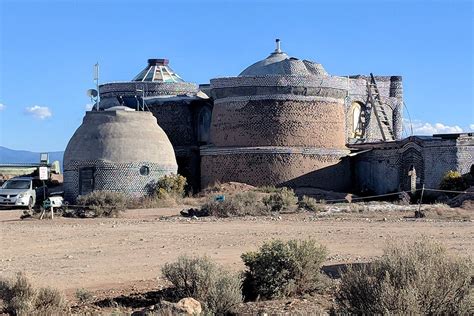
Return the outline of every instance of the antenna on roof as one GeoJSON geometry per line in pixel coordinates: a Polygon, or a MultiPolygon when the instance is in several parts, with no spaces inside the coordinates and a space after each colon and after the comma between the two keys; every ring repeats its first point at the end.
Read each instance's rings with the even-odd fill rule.
{"type": "Polygon", "coordinates": [[[277,39],[275,40],[276,44],[276,47],[275,52],[277,53],[281,53],[280,40],[281,39],[277,39]]]}

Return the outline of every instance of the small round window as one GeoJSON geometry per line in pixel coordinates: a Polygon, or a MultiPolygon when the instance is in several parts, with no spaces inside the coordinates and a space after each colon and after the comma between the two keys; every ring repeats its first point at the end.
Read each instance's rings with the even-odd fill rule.
{"type": "Polygon", "coordinates": [[[140,169],[140,174],[143,176],[145,176],[149,175],[150,171],[149,167],[147,166],[142,166],[140,169]]]}

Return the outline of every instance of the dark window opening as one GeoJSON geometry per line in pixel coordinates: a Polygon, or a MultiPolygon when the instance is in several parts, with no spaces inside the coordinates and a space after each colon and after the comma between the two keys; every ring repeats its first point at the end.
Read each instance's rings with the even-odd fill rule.
{"type": "Polygon", "coordinates": [[[148,166],[142,166],[139,171],[140,173],[140,175],[144,176],[148,176],[150,174],[150,170],[148,166]]]}

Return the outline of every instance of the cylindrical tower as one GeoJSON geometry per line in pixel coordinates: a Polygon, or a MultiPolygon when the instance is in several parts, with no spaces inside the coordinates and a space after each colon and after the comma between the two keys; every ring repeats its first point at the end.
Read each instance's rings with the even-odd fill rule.
{"type": "Polygon", "coordinates": [[[277,41],[277,49],[267,58],[254,64],[243,71],[238,77],[211,79],[211,94],[214,99],[214,106],[210,128],[211,145],[201,149],[201,159],[202,185],[206,186],[216,181],[236,181],[256,185],[270,185],[307,186],[335,190],[344,189],[349,179],[348,165],[340,159],[349,153],[345,146],[345,118],[344,99],[347,94],[347,78],[329,76],[321,65],[310,61],[291,58],[281,51],[277,41]]]}
{"type": "Polygon", "coordinates": [[[64,182],[65,198],[73,202],[80,195],[86,194],[96,190],[119,191],[131,196],[143,196],[149,193],[153,183],[163,176],[177,173],[177,164],[172,146],[166,134],[158,125],[155,117],[150,112],[136,111],[123,107],[117,107],[102,111],[92,111],[86,112],[82,125],[78,128],[68,143],[64,156],[64,182]]]}

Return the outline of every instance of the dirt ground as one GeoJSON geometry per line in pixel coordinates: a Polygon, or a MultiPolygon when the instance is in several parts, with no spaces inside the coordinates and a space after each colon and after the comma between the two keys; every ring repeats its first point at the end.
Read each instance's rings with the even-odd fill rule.
{"type": "Polygon", "coordinates": [[[43,286],[48,285],[70,292],[83,288],[94,290],[117,289],[128,287],[141,282],[152,283],[160,277],[160,268],[164,263],[175,260],[179,254],[206,255],[234,270],[244,268],[239,256],[244,252],[254,250],[265,241],[275,238],[285,239],[298,238],[314,238],[327,246],[330,252],[327,264],[355,262],[364,262],[382,254],[382,250],[387,239],[410,240],[426,235],[445,244],[450,252],[465,256],[474,254],[474,232],[472,220],[421,219],[407,218],[413,213],[393,212],[345,213],[332,215],[328,217],[317,217],[310,213],[283,215],[279,217],[253,217],[226,219],[207,218],[189,219],[177,216],[181,208],[128,210],[123,217],[114,219],[79,219],[57,218],[53,220],[19,219],[22,210],[0,211],[0,276],[6,277],[14,275],[18,271],[25,271],[35,284],[43,286]]]}

